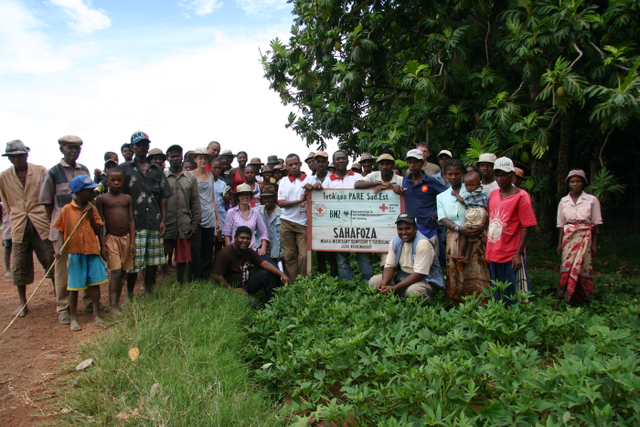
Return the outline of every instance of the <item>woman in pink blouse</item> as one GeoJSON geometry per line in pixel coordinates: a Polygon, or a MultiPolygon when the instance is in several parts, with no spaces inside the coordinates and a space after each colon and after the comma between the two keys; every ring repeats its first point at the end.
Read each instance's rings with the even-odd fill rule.
{"type": "Polygon", "coordinates": [[[239,202],[237,206],[228,210],[226,216],[224,228],[225,244],[227,246],[233,243],[236,229],[241,226],[248,226],[252,231],[252,236],[249,248],[255,251],[261,256],[265,255],[268,240],[268,232],[263,221],[261,216],[258,211],[250,206],[250,202],[255,192],[248,183],[238,185],[237,190],[233,193],[237,198],[239,202]],[[261,246],[257,248],[255,237],[256,228],[260,232],[261,246]]]}
{"type": "Polygon", "coordinates": [[[566,178],[571,193],[562,198],[558,206],[557,225],[561,229],[558,246],[558,253],[561,257],[561,272],[558,295],[564,297],[567,303],[578,301],[592,301],[594,289],[592,259],[597,253],[597,245],[598,225],[602,223],[600,204],[597,198],[582,191],[588,182],[584,170],[577,169],[571,171],[566,178]]]}

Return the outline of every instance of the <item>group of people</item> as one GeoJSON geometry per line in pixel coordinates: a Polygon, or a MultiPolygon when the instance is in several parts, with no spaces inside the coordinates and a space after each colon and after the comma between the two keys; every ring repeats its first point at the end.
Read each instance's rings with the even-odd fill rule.
{"type": "MultiPolygon", "coordinates": [[[[142,272],[143,296],[152,293],[159,265],[163,273],[175,268],[177,282],[214,280],[249,296],[263,289],[268,301],[278,287],[294,281],[307,271],[307,193],[327,189],[354,189],[389,190],[404,196],[406,211],[396,219],[397,237],[390,242],[388,253],[380,255],[382,274],[374,277],[374,255],[362,252],[354,253],[363,279],[382,293],[393,292],[427,298],[441,288],[454,304],[491,286],[491,279],[510,284],[503,293],[494,296],[515,304],[517,292],[530,290],[526,269],[526,245],[531,227],[537,225],[528,193],[518,187],[524,175],[509,158],[484,153],[475,166],[466,166],[446,149],[438,154],[438,164],[429,163],[429,146],[424,142],[406,154],[408,171],[404,176],[390,150],[375,157],[365,152],[350,169],[347,152],[311,152],[304,159],[292,153],[284,159],[269,155],[266,164],[242,151],[234,154],[215,141],[189,152],[179,145],[151,149],[149,135],[138,130],[121,148],[122,162],[116,152],[106,152],[104,168],[92,171],[78,162],[83,140],[71,134],[58,139],[62,159],[49,169],[27,162],[29,150],[19,139],[7,142],[5,154],[13,165],[0,174],[5,262],[19,294],[18,317],[27,314],[26,286],[34,281],[33,251],[47,272],[57,258],[52,275],[60,322],[80,331],[77,319],[78,294],[81,290],[85,309],[99,323],[101,311],[119,312],[122,287],[126,282],[127,302],[133,295],[138,273],[142,272]],[[100,303],[99,285],[109,281],[109,306],[100,303]],[[303,161],[312,173],[302,171],[303,161]]],[[[575,170],[566,178],[572,192],[559,203],[558,226],[564,228],[557,248],[563,259],[559,293],[568,301],[592,299],[593,292],[591,257],[597,253],[597,224],[602,223],[598,200],[583,191],[587,181],[584,171],[575,170]]],[[[353,276],[349,252],[316,252],[318,271],[350,280],[353,276]]]]}

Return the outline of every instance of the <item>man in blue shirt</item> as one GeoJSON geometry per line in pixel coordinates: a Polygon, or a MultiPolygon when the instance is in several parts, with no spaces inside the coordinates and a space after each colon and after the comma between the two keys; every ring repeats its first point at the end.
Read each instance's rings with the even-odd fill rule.
{"type": "MultiPolygon", "coordinates": [[[[435,219],[437,206],[436,199],[437,195],[445,191],[446,187],[435,178],[426,175],[422,169],[424,161],[422,152],[416,148],[408,152],[406,157],[409,173],[403,180],[403,189],[405,197],[405,208],[407,212],[415,216],[417,220],[419,230],[425,237],[430,238],[437,234],[437,223],[435,219]]],[[[439,242],[439,252],[438,256],[441,265],[445,265],[444,260],[445,254],[443,242],[439,242]]]]}

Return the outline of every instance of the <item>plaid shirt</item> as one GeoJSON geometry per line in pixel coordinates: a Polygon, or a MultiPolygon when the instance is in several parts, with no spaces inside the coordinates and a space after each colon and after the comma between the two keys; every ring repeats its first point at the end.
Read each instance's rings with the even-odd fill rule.
{"type": "Polygon", "coordinates": [[[477,208],[481,207],[487,209],[489,198],[487,194],[483,192],[483,188],[481,184],[477,189],[472,192],[467,194],[464,198],[465,203],[468,208],[477,208]]]}
{"type": "Polygon", "coordinates": [[[158,230],[161,220],[160,199],[169,198],[174,194],[163,171],[155,163],[150,163],[144,175],[134,159],[130,161],[122,163],[119,167],[124,171],[124,184],[122,188],[122,192],[131,196],[133,200],[133,211],[136,230],[145,229],[154,230],[158,230]]]}

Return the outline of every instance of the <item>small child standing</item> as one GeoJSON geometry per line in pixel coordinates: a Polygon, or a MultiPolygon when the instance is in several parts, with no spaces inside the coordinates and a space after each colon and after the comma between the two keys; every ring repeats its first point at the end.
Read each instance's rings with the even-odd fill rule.
{"type": "Polygon", "coordinates": [[[102,250],[102,256],[106,260],[110,271],[109,294],[109,301],[112,312],[117,313],[123,283],[122,279],[124,271],[133,269],[133,258],[135,254],[135,227],[131,195],[123,194],[121,190],[124,183],[124,175],[122,170],[116,167],[110,170],[107,176],[108,193],[97,197],[97,209],[106,226],[106,233],[102,250]]]}
{"type": "MultiPolygon", "coordinates": [[[[467,193],[463,198],[455,191],[452,192],[459,202],[467,206],[465,227],[472,229],[484,229],[488,217],[487,210],[489,196],[483,192],[483,188],[481,184],[481,175],[476,171],[470,171],[465,174],[464,179],[464,183],[467,193]]],[[[468,240],[463,234],[459,234],[459,250],[457,255],[452,257],[462,263],[469,263],[470,259],[472,245],[467,243],[477,241],[477,237],[468,240]]]]}
{"type": "MultiPolygon", "coordinates": [[[[94,183],[88,175],[80,175],[71,180],[69,187],[75,199],[63,207],[52,226],[61,232],[59,239],[61,248],[68,239],[67,245],[63,249],[69,255],[68,274],[69,278],[67,286],[71,321],[70,326],[71,331],[81,331],[77,318],[77,309],[78,291],[87,289],[92,301],[93,319],[96,324],[104,323],[99,316],[100,285],[107,282],[107,274],[103,263],[100,257],[101,249],[103,245],[102,228],[103,223],[97,211],[90,202],[94,196],[94,190],[99,184],[94,183]]],[[[56,259],[62,254],[56,252],[56,259]]]]}

